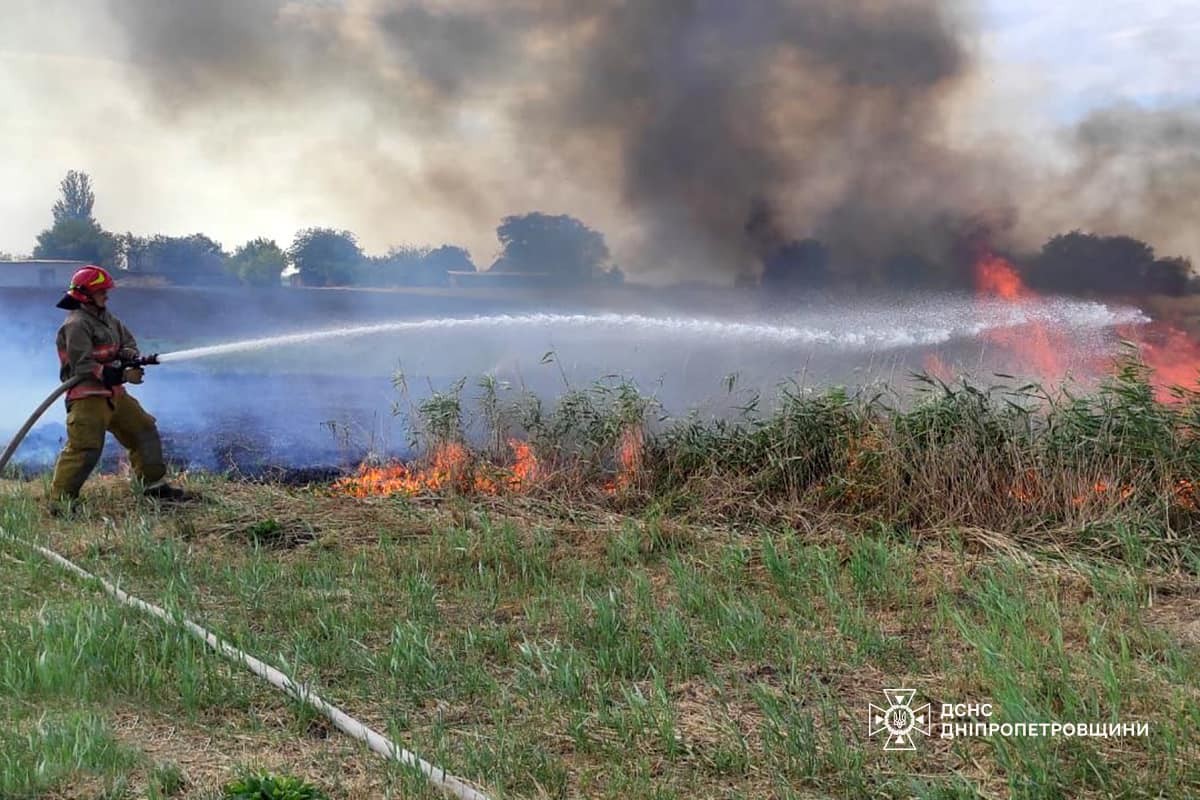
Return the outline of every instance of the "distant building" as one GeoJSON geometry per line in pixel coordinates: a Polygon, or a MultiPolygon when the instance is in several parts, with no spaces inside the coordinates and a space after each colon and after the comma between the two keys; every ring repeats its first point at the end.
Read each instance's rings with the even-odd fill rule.
{"type": "Polygon", "coordinates": [[[44,259],[28,259],[24,260],[0,261],[0,287],[37,287],[65,289],[69,284],[72,275],[88,262],[79,261],[44,259]]]}

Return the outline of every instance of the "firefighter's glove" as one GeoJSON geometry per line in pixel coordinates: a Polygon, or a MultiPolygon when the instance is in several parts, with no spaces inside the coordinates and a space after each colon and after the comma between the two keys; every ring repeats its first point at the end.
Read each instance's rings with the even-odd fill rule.
{"type": "Polygon", "coordinates": [[[110,388],[125,382],[125,368],[117,365],[103,365],[101,373],[101,380],[104,386],[110,388]]]}
{"type": "Polygon", "coordinates": [[[138,367],[127,367],[124,372],[124,381],[131,384],[140,384],[143,382],[144,372],[142,368],[138,367]]]}

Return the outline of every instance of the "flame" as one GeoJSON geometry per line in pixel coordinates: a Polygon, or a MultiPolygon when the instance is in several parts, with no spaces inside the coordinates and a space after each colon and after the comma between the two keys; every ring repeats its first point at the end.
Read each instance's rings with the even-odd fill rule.
{"type": "Polygon", "coordinates": [[[619,440],[617,450],[617,475],[605,485],[605,490],[610,493],[615,493],[626,490],[635,485],[642,471],[642,466],[644,447],[644,435],[642,429],[638,426],[629,426],[624,429],[619,440]]]}
{"type": "Polygon", "coordinates": [[[1035,296],[1027,288],[1015,267],[1008,260],[986,251],[975,263],[976,291],[981,294],[994,295],[1002,299],[1014,301],[1035,296]]]}
{"type": "MultiPolygon", "coordinates": [[[[544,470],[530,444],[516,439],[509,439],[507,443],[514,457],[510,467],[493,467],[474,458],[465,445],[458,443],[444,443],[435,448],[428,466],[396,463],[381,466],[361,465],[354,475],[335,481],[333,490],[359,498],[400,494],[411,496],[449,491],[490,495],[526,492],[544,478],[544,470]]],[[[617,475],[604,486],[612,494],[635,486],[642,473],[644,434],[640,427],[628,427],[621,433],[617,450],[617,475]]]]}
{"type": "MultiPolygon", "coordinates": [[[[1150,368],[1156,399],[1160,402],[1177,402],[1170,387],[1177,386],[1200,391],[1200,345],[1182,329],[1161,321],[1137,326],[1126,326],[1118,330],[1121,336],[1137,345],[1144,363],[1150,368]]],[[[1044,379],[1059,380],[1066,374],[1062,354],[1071,352],[1071,342],[1062,334],[1048,330],[1044,324],[1035,321],[1009,329],[992,331],[987,334],[988,338],[1015,353],[1024,365],[1031,367],[1044,379]]],[[[1017,269],[1005,259],[990,252],[984,252],[975,263],[977,293],[1013,302],[1036,297],[1036,293],[1026,287],[1017,269]]]]}
{"type": "Polygon", "coordinates": [[[447,442],[438,445],[434,450],[430,465],[420,468],[398,463],[376,467],[364,464],[354,476],[339,480],[334,485],[335,490],[342,491],[356,497],[364,497],[397,494],[416,495],[427,491],[438,492],[452,487],[460,488],[468,473],[469,460],[466,449],[461,443],[447,442]]]}
{"type": "MultiPolygon", "coordinates": [[[[1134,485],[1126,483],[1116,484],[1103,480],[1096,480],[1089,489],[1073,496],[1070,501],[1073,506],[1079,507],[1091,502],[1105,501],[1122,503],[1134,496],[1136,489],[1134,485]]],[[[1042,493],[1036,472],[1032,469],[1027,471],[1012,484],[1007,492],[1008,496],[1024,504],[1031,504],[1040,498],[1042,493]]],[[[1200,496],[1198,496],[1198,484],[1188,479],[1176,479],[1171,494],[1177,506],[1187,511],[1193,512],[1200,508],[1200,496]]]]}
{"type": "Polygon", "coordinates": [[[1038,496],[1038,477],[1035,470],[1029,469],[1019,478],[1013,484],[1008,491],[1008,495],[1014,499],[1024,503],[1030,503],[1038,496]]]}
{"type": "Polygon", "coordinates": [[[1200,505],[1200,498],[1197,497],[1197,483],[1188,479],[1178,479],[1175,484],[1174,489],[1174,493],[1176,500],[1180,507],[1188,511],[1196,511],[1200,505]]]}
{"type": "Polygon", "coordinates": [[[539,463],[529,443],[514,439],[509,439],[508,444],[515,456],[515,461],[512,467],[508,482],[510,488],[519,491],[529,487],[537,481],[540,475],[539,463]]]}
{"type": "Polygon", "coordinates": [[[1118,497],[1121,502],[1129,499],[1134,493],[1134,486],[1127,484],[1123,484],[1117,488],[1102,480],[1094,483],[1091,492],[1077,495],[1071,499],[1074,506],[1081,506],[1093,499],[1106,499],[1118,497]],[[1110,495],[1109,488],[1113,489],[1110,495]]]}
{"type": "Polygon", "coordinates": [[[458,442],[442,443],[434,449],[430,463],[423,467],[400,463],[395,463],[381,466],[362,465],[354,475],[335,481],[333,489],[359,498],[400,494],[411,496],[454,490],[459,492],[492,495],[499,494],[502,490],[525,491],[539,478],[539,464],[529,444],[511,438],[508,443],[515,455],[515,462],[506,474],[490,474],[475,463],[466,447],[458,442]]]}
{"type": "MultiPolygon", "coordinates": [[[[1045,380],[1060,380],[1066,372],[1061,353],[1068,352],[1070,343],[1063,335],[1050,331],[1043,322],[1032,321],[1012,328],[992,330],[986,334],[990,340],[1003,346],[1018,356],[1023,367],[1030,368],[1045,380]]],[[[977,294],[997,297],[1006,301],[1015,302],[1036,297],[1036,293],[1026,287],[1017,270],[1011,262],[991,252],[984,252],[975,263],[977,294]]]]}
{"type": "Polygon", "coordinates": [[[1166,322],[1152,322],[1138,327],[1128,326],[1119,330],[1121,336],[1137,345],[1142,360],[1152,371],[1151,379],[1157,401],[1166,403],[1178,401],[1171,391],[1173,385],[1192,390],[1200,390],[1200,344],[1195,341],[1184,331],[1166,322]]]}

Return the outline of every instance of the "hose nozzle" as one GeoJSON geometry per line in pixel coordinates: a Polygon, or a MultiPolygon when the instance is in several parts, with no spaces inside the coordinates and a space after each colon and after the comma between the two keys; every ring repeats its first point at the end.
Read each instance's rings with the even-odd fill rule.
{"type": "Polygon", "coordinates": [[[157,365],[160,363],[158,354],[152,354],[139,357],[126,362],[126,366],[137,367],[152,365],[157,365]]]}

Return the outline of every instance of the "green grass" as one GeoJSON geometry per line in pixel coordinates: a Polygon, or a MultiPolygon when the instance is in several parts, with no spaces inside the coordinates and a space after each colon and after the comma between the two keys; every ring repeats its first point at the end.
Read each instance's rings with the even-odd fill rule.
{"type": "Polygon", "coordinates": [[[0,796],[7,798],[37,797],[47,790],[72,780],[82,780],[98,788],[100,792],[116,792],[121,785],[120,777],[139,763],[138,755],[117,741],[101,718],[82,712],[38,716],[18,715],[4,719],[4,730],[0,731],[0,796]]]}
{"type": "MultiPolygon", "coordinates": [[[[1196,578],[1098,558],[1027,560],[971,546],[949,535],[920,542],[888,526],[861,525],[819,543],[788,527],[689,528],[685,536],[657,511],[590,525],[502,504],[485,509],[461,499],[437,510],[388,500],[361,504],[311,491],[252,486],[205,479],[208,506],[174,513],[123,503],[120,483],[99,480],[88,516],[62,524],[40,516],[29,489],[7,485],[5,531],[41,539],[144,597],[185,611],[238,644],[319,687],[328,697],[427,758],[506,797],[756,797],[1185,796],[1199,791],[1197,649],[1148,617],[1144,598],[1150,586],[1170,586],[1177,597],[1200,592],[1196,578]],[[895,685],[909,685],[930,702],[993,702],[1002,720],[1152,723],[1146,739],[921,741],[916,754],[890,754],[866,734],[866,707],[895,685]],[[260,547],[239,534],[239,519],[266,511],[281,521],[303,516],[321,532],[317,540],[287,551],[260,547]]],[[[301,775],[335,798],[368,792],[438,796],[409,771],[382,762],[183,634],[119,608],[16,545],[0,546],[0,696],[10,718],[1,778],[14,794],[97,786],[99,791],[204,797],[231,779],[238,763],[301,775]],[[252,753],[209,774],[164,779],[160,763],[183,763],[192,747],[214,749],[209,735],[259,743],[252,753]],[[134,709],[160,725],[180,725],[176,751],[119,724],[134,709]],[[305,765],[283,756],[295,741],[326,759],[305,765]]]]}

